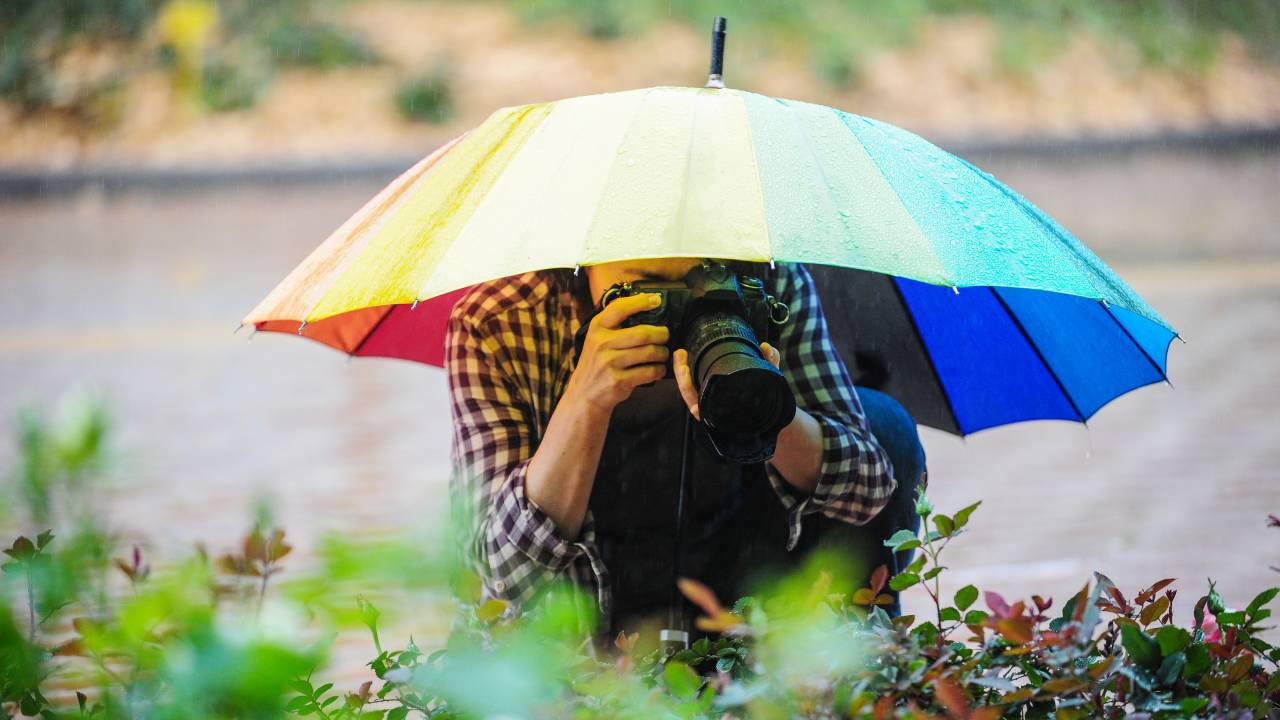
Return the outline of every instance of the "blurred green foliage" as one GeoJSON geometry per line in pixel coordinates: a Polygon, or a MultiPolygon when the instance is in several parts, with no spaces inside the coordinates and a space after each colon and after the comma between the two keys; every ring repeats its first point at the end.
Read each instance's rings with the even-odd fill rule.
{"type": "Polygon", "coordinates": [[[739,66],[732,56],[746,57],[774,49],[781,43],[800,47],[808,56],[817,74],[834,86],[856,83],[865,57],[869,51],[909,44],[921,22],[930,16],[974,14],[992,18],[1001,32],[997,58],[1006,70],[1021,74],[1048,58],[1063,44],[1069,31],[1082,29],[1096,34],[1110,44],[1132,43],[1145,62],[1197,72],[1208,68],[1216,58],[1221,33],[1228,32],[1242,36],[1261,57],[1280,62],[1280,4],[1272,0],[1126,0],[1122,2],[1081,2],[1074,0],[812,0],[805,2],[778,0],[724,2],[709,0],[674,2],[667,0],[518,0],[512,3],[530,23],[569,17],[588,35],[604,39],[640,33],[668,18],[691,24],[698,30],[708,29],[714,15],[728,16],[733,38],[728,45],[728,68],[739,66]]]}
{"type": "Polygon", "coordinates": [[[302,21],[295,15],[281,12],[265,35],[264,43],[278,62],[307,67],[322,69],[373,64],[379,61],[379,56],[364,40],[339,26],[323,20],[302,21]]]}
{"type": "Polygon", "coordinates": [[[315,562],[297,578],[282,576],[293,547],[266,511],[233,551],[212,557],[201,548],[157,565],[136,546],[127,551],[103,522],[95,488],[110,465],[110,421],[99,403],[73,403],[53,422],[25,412],[18,433],[19,458],[1,497],[20,506],[10,519],[32,529],[11,542],[0,562],[0,717],[217,719],[313,716],[329,720],[403,720],[411,718],[832,718],[1164,718],[1271,717],[1280,712],[1280,651],[1262,636],[1280,587],[1264,591],[1242,608],[1229,608],[1213,586],[1195,604],[1191,620],[1174,620],[1172,579],[1160,580],[1129,597],[1100,573],[1058,609],[1040,595],[1015,603],[970,585],[943,591],[944,559],[949,544],[964,534],[979,504],[943,515],[923,496],[916,502],[923,532],[900,531],[885,545],[916,556],[898,575],[879,567],[864,584],[837,557],[813,556],[804,569],[726,607],[703,584],[682,579],[679,589],[702,611],[696,625],[705,635],[686,648],[660,648],[652,635],[595,636],[594,599],[569,584],[552,585],[524,610],[482,593],[479,580],[454,563],[447,523],[422,523],[414,537],[331,537],[319,545],[315,562]],[[422,618],[426,598],[451,588],[457,617],[444,647],[433,652],[387,639],[387,618],[422,618]],[[372,677],[353,688],[323,680],[328,647],[338,633],[364,626],[375,656],[367,664],[372,677]],[[897,592],[917,586],[931,601],[928,617],[890,617],[883,609],[897,592]]]}
{"type": "Polygon", "coordinates": [[[452,118],[455,111],[451,75],[447,62],[440,61],[430,70],[402,81],[396,90],[395,97],[396,106],[402,117],[411,120],[432,123],[443,123],[452,118]]]}
{"type": "Polygon", "coordinates": [[[123,83],[142,69],[159,65],[170,70],[179,93],[190,98],[200,108],[217,111],[242,109],[256,104],[266,90],[276,66],[291,65],[324,69],[376,63],[381,60],[365,40],[325,16],[341,3],[321,0],[82,0],[6,0],[0,3],[0,96],[14,101],[22,111],[62,110],[88,124],[109,122],[119,112],[115,104],[123,83]],[[76,48],[113,53],[112,71],[104,77],[87,79],[59,69],[60,62],[76,48]]]}

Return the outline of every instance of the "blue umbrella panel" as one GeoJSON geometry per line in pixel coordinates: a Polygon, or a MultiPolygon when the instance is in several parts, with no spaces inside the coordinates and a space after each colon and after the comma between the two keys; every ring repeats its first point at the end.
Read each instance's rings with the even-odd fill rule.
{"type": "Polygon", "coordinates": [[[1155,322],[1130,311],[1101,301],[1053,292],[1003,287],[969,287],[954,289],[878,273],[811,264],[832,339],[856,384],[884,391],[902,403],[918,423],[960,435],[1022,421],[1050,419],[1084,422],[1110,401],[1136,388],[1167,380],[1167,353],[1176,333],[1155,322]]]}

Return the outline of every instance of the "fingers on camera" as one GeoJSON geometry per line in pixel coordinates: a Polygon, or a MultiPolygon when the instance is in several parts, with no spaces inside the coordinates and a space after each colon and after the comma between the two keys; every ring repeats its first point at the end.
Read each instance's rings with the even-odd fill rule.
{"type": "Polygon", "coordinates": [[[606,328],[617,329],[627,318],[636,313],[657,307],[660,301],[659,296],[655,293],[643,293],[619,298],[611,302],[600,311],[592,321],[606,328]]]}

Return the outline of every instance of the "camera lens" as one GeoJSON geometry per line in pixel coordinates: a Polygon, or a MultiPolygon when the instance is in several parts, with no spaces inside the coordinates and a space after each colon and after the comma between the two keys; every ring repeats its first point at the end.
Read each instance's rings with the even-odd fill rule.
{"type": "Polygon", "coordinates": [[[686,338],[692,368],[701,392],[700,405],[702,416],[711,429],[739,440],[759,438],[772,444],[777,434],[794,418],[795,406],[794,397],[783,375],[761,356],[754,332],[744,319],[734,314],[719,311],[704,314],[693,321],[686,338]]]}

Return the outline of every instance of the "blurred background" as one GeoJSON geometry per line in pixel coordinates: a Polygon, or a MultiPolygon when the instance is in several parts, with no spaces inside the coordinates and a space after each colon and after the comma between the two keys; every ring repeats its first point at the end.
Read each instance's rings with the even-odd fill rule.
{"type": "MultiPolygon", "coordinates": [[[[1055,217],[1112,265],[1183,334],[1168,363],[1173,384],[1138,390],[1103,409],[1089,424],[1034,423],[982,432],[965,440],[924,429],[934,503],[949,511],[982,499],[968,535],[952,547],[950,579],[1022,598],[1033,592],[1065,600],[1098,570],[1130,589],[1175,576],[1194,598],[1213,577],[1229,605],[1240,606],[1280,577],[1280,531],[1267,529],[1267,516],[1280,510],[1280,4],[1273,0],[1132,0],[1114,3],[947,0],[755,2],[697,0],[432,2],[409,0],[5,0],[0,11],[0,463],[6,483],[18,458],[18,412],[75,416],[78,398],[99,397],[111,413],[113,472],[97,508],[125,543],[139,543],[163,559],[200,540],[215,548],[235,544],[259,507],[269,506],[305,561],[323,533],[392,534],[437,520],[445,502],[450,432],[444,373],[434,368],[386,360],[355,360],[288,336],[233,334],[241,317],[316,245],[398,172],[502,106],[653,85],[700,85],[705,80],[711,18],[730,18],[725,80],[730,87],[830,105],[900,125],[989,170],[1055,217]]],[[[28,520],[0,494],[0,530],[28,531],[28,520]]],[[[444,627],[437,617],[405,620],[421,641],[444,627]]],[[[905,596],[908,611],[929,601],[917,587],[905,596]]]]}

